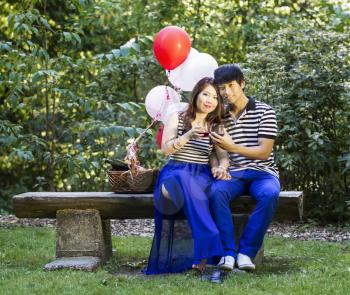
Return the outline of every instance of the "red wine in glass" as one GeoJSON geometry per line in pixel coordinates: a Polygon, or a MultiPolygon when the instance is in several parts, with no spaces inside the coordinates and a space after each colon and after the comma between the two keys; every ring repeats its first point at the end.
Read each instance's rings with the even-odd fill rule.
{"type": "Polygon", "coordinates": [[[209,132],[207,131],[202,131],[204,132],[199,132],[200,135],[201,133],[201,137],[206,138],[204,137],[209,137],[209,132]]]}
{"type": "Polygon", "coordinates": [[[214,124],[212,127],[211,131],[214,132],[220,136],[223,136],[224,134],[225,128],[224,130],[224,125],[222,124],[214,124]]]}

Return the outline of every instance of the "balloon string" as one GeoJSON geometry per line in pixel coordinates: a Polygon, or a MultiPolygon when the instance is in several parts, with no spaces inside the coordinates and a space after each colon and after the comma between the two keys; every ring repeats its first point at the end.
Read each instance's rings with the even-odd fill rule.
{"type": "MultiPolygon", "coordinates": [[[[169,89],[168,91],[168,86],[165,87],[166,93],[166,100],[170,101],[168,100],[170,100],[169,89]]],[[[164,105],[162,105],[161,110],[163,106],[164,105]]],[[[164,104],[164,101],[163,102],[164,104]]]]}
{"type": "Polygon", "coordinates": [[[163,100],[158,112],[157,113],[153,120],[146,128],[138,137],[136,140],[136,142],[140,139],[149,128],[151,128],[156,121],[159,121],[160,116],[161,118],[161,114],[160,109],[161,111],[163,107],[166,102],[171,100],[168,88],[168,86],[165,86],[166,96],[166,101],[165,101],[163,100]]]}
{"type": "MultiPolygon", "coordinates": [[[[166,101],[163,101],[161,105],[160,109],[157,113],[150,124],[142,131],[136,139],[132,138],[130,143],[127,147],[127,154],[124,159],[128,162],[129,169],[131,173],[131,178],[133,173],[138,173],[139,170],[141,166],[137,158],[137,153],[138,149],[137,144],[138,142],[144,135],[154,124],[154,123],[158,121],[161,116],[160,110],[162,110],[163,107],[165,103],[171,99],[170,96],[168,86],[165,86],[166,96],[166,101]]],[[[170,72],[171,71],[167,71],[167,78],[169,78],[170,72]]]]}
{"type": "Polygon", "coordinates": [[[136,138],[135,142],[137,143],[148,130],[152,127],[155,122],[159,121],[158,119],[160,115],[160,113],[156,113],[158,114],[153,118],[152,122],[144,129],[144,131],[136,138]]]}
{"type": "Polygon", "coordinates": [[[150,128],[151,128],[156,121],[159,121],[160,116],[161,118],[161,114],[160,110],[162,110],[165,103],[171,99],[170,96],[168,88],[168,86],[165,86],[166,95],[166,99],[165,101],[163,100],[158,112],[157,113],[153,119],[153,120],[143,132],[137,137],[136,141],[138,141],[144,134],[150,128]]]}
{"type": "Polygon", "coordinates": [[[133,174],[135,174],[137,175],[140,168],[141,167],[137,157],[137,153],[138,149],[137,144],[134,138],[132,138],[130,143],[127,147],[127,153],[124,159],[125,160],[127,161],[130,173],[132,179],[133,181],[133,174]]]}
{"type": "Polygon", "coordinates": [[[152,127],[154,123],[158,121],[157,116],[152,120],[152,121],[136,139],[132,138],[130,143],[127,147],[127,153],[124,159],[126,161],[127,161],[132,181],[133,179],[133,174],[137,175],[141,167],[137,156],[138,148],[137,142],[141,139],[144,134],[152,127]]]}
{"type": "MultiPolygon", "coordinates": [[[[173,84],[173,88],[180,96],[181,97],[182,92],[182,88],[178,86],[174,85],[173,84]]],[[[167,69],[166,74],[167,80],[165,84],[166,85],[171,83],[172,84],[170,81],[170,72],[172,71],[168,70],[167,69]]]]}

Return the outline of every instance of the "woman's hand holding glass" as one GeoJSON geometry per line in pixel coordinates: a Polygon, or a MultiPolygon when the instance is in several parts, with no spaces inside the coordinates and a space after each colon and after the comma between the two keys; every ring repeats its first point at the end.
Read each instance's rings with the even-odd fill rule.
{"type": "Polygon", "coordinates": [[[209,136],[209,133],[207,129],[200,126],[195,126],[186,133],[189,139],[195,139],[207,137],[209,136]]]}

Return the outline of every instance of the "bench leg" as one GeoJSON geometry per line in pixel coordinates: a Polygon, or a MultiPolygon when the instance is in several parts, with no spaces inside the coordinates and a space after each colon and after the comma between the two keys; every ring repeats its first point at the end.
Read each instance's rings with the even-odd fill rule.
{"type": "MultiPolygon", "coordinates": [[[[235,241],[237,249],[238,249],[239,244],[239,240],[249,219],[249,215],[247,214],[232,214],[233,219],[234,223],[235,233],[235,241]]],[[[264,243],[261,248],[259,250],[256,256],[253,261],[256,266],[261,265],[263,261],[264,255],[264,243]]]]}
{"type": "Polygon", "coordinates": [[[111,224],[109,219],[107,220],[102,220],[103,239],[105,248],[104,253],[105,258],[106,256],[106,261],[113,255],[112,248],[112,241],[111,236],[112,238],[111,231],[111,224]]]}
{"type": "Polygon", "coordinates": [[[109,220],[102,220],[99,211],[94,209],[88,209],[84,210],[76,209],[63,209],[56,212],[57,226],[56,255],[57,260],[46,265],[44,270],[52,270],[64,268],[78,269],[82,270],[91,271],[97,268],[100,264],[104,263],[111,257],[112,253],[110,222],[109,220]]]}

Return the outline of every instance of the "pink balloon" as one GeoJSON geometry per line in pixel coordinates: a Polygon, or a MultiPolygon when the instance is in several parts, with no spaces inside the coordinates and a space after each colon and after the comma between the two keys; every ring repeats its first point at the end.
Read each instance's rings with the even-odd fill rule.
{"type": "Polygon", "coordinates": [[[166,118],[166,113],[169,106],[176,103],[180,103],[180,96],[173,88],[166,86],[156,86],[148,92],[145,101],[145,105],[147,113],[154,119],[156,119],[159,121],[164,121],[166,118]]]}

